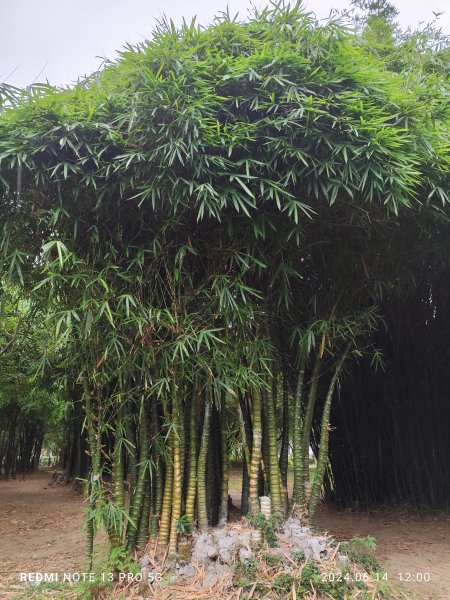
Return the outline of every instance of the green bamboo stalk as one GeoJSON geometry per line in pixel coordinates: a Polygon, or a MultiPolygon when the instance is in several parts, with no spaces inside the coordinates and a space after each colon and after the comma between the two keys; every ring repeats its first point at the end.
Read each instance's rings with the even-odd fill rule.
{"type": "Polygon", "coordinates": [[[220,479],[220,457],[218,445],[216,442],[220,440],[220,434],[218,428],[217,409],[212,403],[211,405],[210,429],[208,449],[206,457],[206,495],[208,522],[210,524],[216,524],[218,520],[218,515],[220,496],[220,489],[217,484],[220,479]]]}
{"type": "Polygon", "coordinates": [[[142,507],[141,512],[139,519],[139,526],[137,536],[136,544],[137,548],[141,551],[145,549],[148,540],[149,534],[149,521],[151,501],[151,493],[150,476],[147,470],[145,478],[144,495],[142,507]]]}
{"type": "Polygon", "coordinates": [[[169,459],[166,463],[166,469],[164,489],[163,498],[161,508],[161,516],[159,528],[159,543],[166,546],[169,542],[171,517],[172,511],[173,476],[174,475],[173,462],[172,457],[173,451],[171,447],[169,447],[169,459]]]}
{"type": "Polygon", "coordinates": [[[136,486],[129,512],[130,516],[130,520],[127,531],[127,542],[130,551],[134,551],[135,547],[137,534],[139,529],[139,520],[144,502],[145,482],[148,469],[149,453],[149,440],[147,418],[143,404],[141,410],[139,428],[139,457],[138,474],[136,486]]]}
{"type": "Polygon", "coordinates": [[[293,429],[293,450],[294,478],[293,501],[301,506],[305,506],[305,489],[302,483],[302,448],[301,444],[302,422],[303,396],[304,380],[306,364],[306,360],[304,357],[301,362],[297,380],[294,402],[293,429]]]}
{"type": "MultiPolygon", "coordinates": [[[[83,383],[86,419],[86,423],[88,434],[88,440],[91,459],[91,470],[90,479],[88,485],[88,491],[90,499],[90,509],[93,514],[96,508],[96,498],[95,487],[101,485],[100,476],[101,478],[101,450],[99,437],[100,433],[100,427],[95,431],[93,406],[91,393],[86,378],[83,383]]],[[[92,571],[94,538],[95,536],[94,521],[91,517],[86,524],[86,555],[88,570],[92,571]]]]}
{"type": "Polygon", "coordinates": [[[159,417],[156,402],[152,402],[151,413],[152,449],[155,466],[154,476],[151,478],[152,490],[151,506],[150,525],[150,530],[149,534],[151,539],[155,539],[158,534],[164,489],[163,464],[160,453],[155,446],[155,441],[159,435],[159,417]]]}
{"type": "Polygon", "coordinates": [[[247,515],[249,508],[249,499],[248,495],[249,491],[250,459],[251,424],[249,421],[247,408],[245,404],[243,396],[239,390],[237,394],[236,409],[238,414],[243,450],[243,465],[242,478],[241,501],[241,511],[243,515],[247,515]]]}
{"type": "Polygon", "coordinates": [[[270,438],[268,432],[267,409],[266,411],[267,400],[265,397],[266,392],[262,389],[261,393],[262,397],[262,413],[261,411],[262,419],[262,451],[261,468],[259,476],[259,495],[270,495],[270,489],[268,475],[268,470],[270,462],[270,455],[269,442],[270,438]]]}
{"type": "Polygon", "coordinates": [[[149,535],[150,539],[155,539],[158,534],[164,489],[163,482],[162,462],[159,454],[156,458],[155,475],[153,484],[154,492],[152,499],[152,503],[150,519],[150,528],[149,535]]]}
{"type": "Polygon", "coordinates": [[[113,458],[114,461],[113,466],[113,494],[114,504],[123,511],[125,507],[124,470],[123,451],[123,441],[124,437],[123,424],[123,409],[121,406],[118,411],[113,458]]]}
{"type": "Polygon", "coordinates": [[[186,508],[185,512],[189,530],[190,532],[193,530],[194,522],[195,500],[197,483],[197,447],[196,424],[197,398],[197,390],[195,386],[194,388],[191,400],[189,427],[189,438],[188,475],[186,497],[186,508]]]}
{"type": "Polygon", "coordinates": [[[267,427],[268,449],[268,464],[265,465],[268,470],[268,477],[270,489],[270,493],[272,514],[275,518],[281,518],[283,515],[283,503],[280,482],[280,477],[278,456],[277,429],[274,398],[272,388],[263,393],[263,399],[265,402],[265,407],[267,427]]]}
{"type": "Polygon", "coordinates": [[[289,415],[289,399],[287,374],[285,370],[284,360],[283,362],[283,392],[282,415],[282,435],[279,461],[281,481],[284,499],[284,507],[286,511],[289,504],[288,481],[288,466],[289,444],[289,426],[290,422],[289,415]]]}
{"type": "Polygon", "coordinates": [[[137,445],[133,410],[131,401],[127,401],[127,414],[125,421],[126,438],[128,442],[126,447],[127,451],[128,465],[129,493],[129,505],[132,505],[133,501],[133,497],[135,492],[138,474],[137,457],[137,445]]]}
{"type": "MultiPolygon", "coordinates": [[[[123,514],[125,510],[124,468],[123,455],[124,424],[123,422],[123,403],[118,407],[113,456],[112,475],[112,497],[113,503],[118,510],[123,514]]],[[[122,542],[123,528],[123,520],[117,522],[109,533],[110,539],[111,549],[119,546],[122,542]]]]}
{"type": "MultiPolygon", "coordinates": [[[[186,432],[185,423],[184,408],[183,403],[180,399],[177,404],[178,404],[178,429],[177,429],[179,441],[180,453],[180,470],[181,484],[183,488],[183,481],[184,479],[187,444],[186,435],[189,435],[189,432],[186,432]]],[[[182,493],[181,504],[183,510],[183,505],[184,499],[182,493]]]]}
{"type": "Polygon", "coordinates": [[[210,409],[209,398],[207,398],[205,405],[204,422],[197,464],[197,517],[198,528],[202,531],[207,531],[208,527],[207,507],[206,496],[206,465],[209,440],[210,422],[210,409]]]}
{"type": "MultiPolygon", "coordinates": [[[[317,396],[317,390],[321,364],[321,356],[318,355],[315,362],[311,378],[307,403],[306,410],[302,425],[301,452],[301,468],[299,486],[299,497],[304,498],[306,503],[306,485],[309,481],[309,452],[311,431],[315,405],[317,396]]],[[[307,508],[303,504],[302,508],[307,508]]]]}
{"type": "Polygon", "coordinates": [[[315,519],[317,506],[323,483],[324,476],[328,463],[329,427],[331,405],[334,389],[348,353],[350,345],[339,360],[332,378],[328,389],[322,414],[319,451],[316,470],[312,487],[308,510],[308,518],[310,527],[315,528],[315,519]]]}
{"type": "Polygon", "coordinates": [[[175,375],[173,379],[172,400],[172,416],[173,426],[172,435],[173,457],[173,478],[172,501],[172,510],[169,543],[169,556],[176,556],[178,548],[178,532],[177,528],[181,514],[182,492],[182,465],[180,437],[181,424],[179,403],[178,398],[178,390],[175,375]]]}
{"type": "Polygon", "coordinates": [[[244,454],[242,470],[242,478],[241,501],[241,511],[244,516],[248,513],[249,509],[249,462],[244,454]]]}
{"type": "Polygon", "coordinates": [[[221,459],[222,464],[221,493],[219,517],[219,526],[224,526],[228,520],[228,490],[229,486],[228,457],[227,422],[226,399],[225,392],[222,396],[220,425],[221,443],[221,459]]]}
{"type": "Polygon", "coordinates": [[[262,441],[262,427],[261,404],[261,400],[259,392],[257,391],[252,394],[251,400],[252,402],[252,419],[253,437],[252,450],[250,464],[249,487],[249,511],[254,514],[258,513],[260,509],[258,491],[258,481],[261,457],[262,441]]]}

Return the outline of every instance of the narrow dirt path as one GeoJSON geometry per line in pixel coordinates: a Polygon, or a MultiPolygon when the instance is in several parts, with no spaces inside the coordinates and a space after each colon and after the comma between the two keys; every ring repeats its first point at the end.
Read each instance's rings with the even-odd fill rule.
{"type": "Polygon", "coordinates": [[[19,478],[12,481],[0,481],[0,586],[7,587],[19,583],[20,572],[74,572],[83,570],[84,542],[85,537],[82,528],[84,513],[83,498],[64,486],[49,487],[51,472],[40,472],[30,475],[24,482],[19,478]]]}

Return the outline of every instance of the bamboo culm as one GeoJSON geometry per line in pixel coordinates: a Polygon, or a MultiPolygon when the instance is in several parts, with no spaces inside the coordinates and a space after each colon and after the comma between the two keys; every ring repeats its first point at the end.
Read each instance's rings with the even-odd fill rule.
{"type": "Polygon", "coordinates": [[[220,426],[221,442],[221,457],[222,461],[220,509],[219,516],[219,526],[224,526],[228,520],[228,487],[229,483],[228,460],[227,422],[226,398],[224,393],[222,397],[220,426]]]}
{"type": "Polygon", "coordinates": [[[294,399],[293,430],[293,452],[294,478],[293,499],[294,503],[304,507],[305,503],[305,488],[302,484],[302,456],[302,442],[301,438],[302,430],[302,414],[304,390],[303,391],[304,383],[306,360],[302,359],[298,374],[294,399]]]}
{"type": "Polygon", "coordinates": [[[139,520],[143,506],[145,490],[145,483],[147,472],[149,468],[149,440],[147,418],[144,405],[142,405],[140,414],[139,433],[139,455],[138,474],[135,493],[132,498],[129,512],[130,516],[130,520],[128,524],[127,535],[127,541],[130,551],[133,551],[135,547],[137,534],[139,529],[139,520]]]}
{"type": "Polygon", "coordinates": [[[188,473],[186,497],[186,507],[185,512],[189,530],[192,531],[194,526],[194,520],[195,502],[197,482],[197,446],[196,423],[197,397],[197,390],[195,386],[191,399],[191,402],[189,422],[189,445],[188,468],[188,473]]]}
{"type": "Polygon", "coordinates": [[[255,391],[251,397],[252,406],[251,409],[252,419],[253,439],[250,463],[249,484],[249,509],[250,513],[254,514],[258,513],[260,509],[258,491],[258,481],[260,468],[262,445],[262,426],[261,403],[261,399],[259,391],[255,391]]]}
{"type": "Polygon", "coordinates": [[[283,501],[280,484],[280,477],[277,442],[277,431],[275,411],[275,401],[273,387],[264,393],[267,428],[268,446],[268,464],[266,464],[266,469],[268,466],[268,476],[270,491],[272,514],[275,518],[279,518],[283,516],[283,501]]]}
{"type": "Polygon", "coordinates": [[[206,399],[204,415],[204,421],[200,447],[197,465],[197,519],[199,531],[207,531],[208,527],[207,507],[206,498],[206,466],[208,445],[209,441],[210,421],[210,408],[209,399],[206,399]]]}
{"type": "Polygon", "coordinates": [[[340,359],[336,367],[328,389],[322,414],[319,451],[316,470],[312,487],[308,510],[308,519],[310,527],[315,527],[315,519],[317,506],[323,483],[324,476],[328,462],[329,430],[330,413],[333,393],[341,371],[349,351],[349,346],[340,359]]]}
{"type": "MultiPolygon", "coordinates": [[[[299,482],[300,488],[298,492],[300,498],[304,499],[306,505],[306,485],[309,481],[309,452],[311,431],[317,394],[318,383],[322,357],[318,355],[315,362],[312,372],[306,409],[302,424],[301,448],[300,475],[299,482]]],[[[306,509],[305,504],[301,507],[306,509]]]]}

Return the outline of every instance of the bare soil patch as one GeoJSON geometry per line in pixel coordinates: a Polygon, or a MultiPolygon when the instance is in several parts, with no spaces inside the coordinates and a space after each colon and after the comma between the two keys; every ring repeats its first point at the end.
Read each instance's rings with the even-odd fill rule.
{"type": "Polygon", "coordinates": [[[318,516],[318,527],[329,532],[336,540],[341,541],[354,537],[374,536],[377,541],[377,558],[387,571],[391,582],[400,583],[400,572],[404,578],[401,584],[405,589],[406,598],[411,598],[411,594],[416,594],[423,598],[439,600],[450,600],[450,515],[422,516],[410,514],[399,510],[387,509],[366,513],[347,511],[335,511],[322,506],[318,516]],[[418,581],[425,573],[430,573],[430,582],[418,581]]]}
{"type": "Polygon", "coordinates": [[[84,514],[83,497],[75,494],[66,486],[49,486],[51,472],[41,471],[31,475],[23,482],[19,476],[16,480],[0,481],[0,597],[4,597],[2,591],[13,589],[14,584],[18,584],[20,572],[74,572],[83,571],[85,535],[82,529],[84,514]]]}

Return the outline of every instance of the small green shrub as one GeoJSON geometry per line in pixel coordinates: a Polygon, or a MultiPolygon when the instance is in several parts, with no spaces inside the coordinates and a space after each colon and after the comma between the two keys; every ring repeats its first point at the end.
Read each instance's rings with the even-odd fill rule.
{"type": "Polygon", "coordinates": [[[276,567],[282,560],[282,559],[279,555],[271,554],[267,554],[263,557],[267,565],[271,567],[276,567]]]}
{"type": "Polygon", "coordinates": [[[272,583],[272,589],[277,593],[283,598],[286,598],[288,594],[292,588],[293,580],[292,576],[287,573],[281,573],[275,577],[272,583]]]}
{"type": "Polygon", "coordinates": [[[255,560],[244,561],[238,561],[235,565],[234,570],[234,574],[235,584],[240,587],[244,590],[249,588],[253,586],[257,573],[257,565],[255,560]]]}
{"type": "Polygon", "coordinates": [[[261,512],[250,514],[246,517],[251,526],[259,530],[261,533],[264,539],[270,547],[277,547],[277,541],[276,532],[278,528],[279,524],[277,520],[273,516],[267,519],[265,515],[261,512]]]}
{"type": "Polygon", "coordinates": [[[296,550],[292,555],[294,561],[301,564],[301,563],[305,562],[305,554],[303,550],[296,550]]]}
{"type": "Polygon", "coordinates": [[[113,572],[124,573],[131,573],[135,575],[140,571],[139,566],[130,554],[128,550],[123,544],[115,548],[112,548],[109,554],[107,567],[109,571],[113,572]]]}
{"type": "Polygon", "coordinates": [[[321,572],[316,563],[307,563],[302,571],[300,586],[299,590],[300,594],[305,594],[310,593],[312,587],[322,595],[338,600],[343,600],[348,597],[350,589],[349,582],[342,578],[338,578],[331,580],[327,580],[321,572]]]}
{"type": "MultiPolygon", "coordinates": [[[[376,547],[377,549],[376,539],[372,536],[368,536],[366,537],[355,537],[349,542],[344,550],[348,555],[351,561],[358,563],[368,572],[381,572],[381,566],[375,557],[376,547]]],[[[341,543],[341,550],[343,545],[341,543]]]]}
{"type": "Polygon", "coordinates": [[[190,526],[188,518],[185,514],[181,515],[176,523],[176,530],[179,535],[185,535],[189,534],[190,526]]]}

